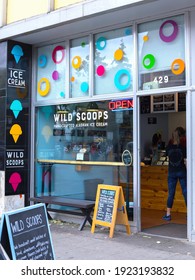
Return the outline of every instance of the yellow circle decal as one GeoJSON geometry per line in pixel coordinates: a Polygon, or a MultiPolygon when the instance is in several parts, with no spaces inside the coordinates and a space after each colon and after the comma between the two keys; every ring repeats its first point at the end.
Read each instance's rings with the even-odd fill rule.
{"type": "Polygon", "coordinates": [[[143,36],[143,41],[145,41],[145,42],[149,40],[149,39],[148,35],[144,35],[146,36],[143,36]]]}
{"type": "Polygon", "coordinates": [[[82,61],[80,56],[75,56],[72,60],[72,67],[76,69],[78,69],[81,65],[82,61]]]}
{"type": "Polygon", "coordinates": [[[46,78],[41,78],[38,83],[38,92],[41,96],[45,96],[49,93],[50,89],[50,83],[48,79],[46,78]],[[43,90],[42,91],[41,87],[44,82],[45,86],[45,89],[43,90]]]}
{"type": "Polygon", "coordinates": [[[178,75],[182,73],[183,73],[183,72],[185,68],[185,64],[183,60],[181,59],[176,59],[172,62],[171,66],[171,70],[173,74],[178,75]]]}
{"type": "Polygon", "coordinates": [[[121,60],[123,57],[123,51],[120,49],[119,49],[115,51],[114,56],[115,60],[121,60]]]}

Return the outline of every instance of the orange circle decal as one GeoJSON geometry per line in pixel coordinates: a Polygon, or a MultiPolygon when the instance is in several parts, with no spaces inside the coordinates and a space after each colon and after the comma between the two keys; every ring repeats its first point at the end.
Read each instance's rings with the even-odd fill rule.
{"type": "Polygon", "coordinates": [[[123,51],[120,49],[119,49],[115,51],[114,56],[115,60],[119,60],[118,61],[122,59],[123,57],[123,51]]]}
{"type": "Polygon", "coordinates": [[[185,68],[185,64],[183,60],[181,59],[176,59],[172,62],[171,66],[171,70],[173,74],[178,75],[182,74],[185,68]]]}

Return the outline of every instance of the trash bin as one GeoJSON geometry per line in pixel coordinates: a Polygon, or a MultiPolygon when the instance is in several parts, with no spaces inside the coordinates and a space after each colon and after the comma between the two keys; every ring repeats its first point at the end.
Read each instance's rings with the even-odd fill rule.
{"type": "Polygon", "coordinates": [[[84,180],[84,191],[85,199],[88,200],[94,200],[95,202],[96,196],[96,195],[98,184],[103,184],[104,180],[102,179],[97,178],[93,179],[88,179],[84,180]]]}

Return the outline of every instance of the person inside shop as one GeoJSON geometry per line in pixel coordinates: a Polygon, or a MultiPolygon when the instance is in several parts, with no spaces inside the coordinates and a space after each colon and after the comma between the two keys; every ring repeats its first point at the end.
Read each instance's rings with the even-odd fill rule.
{"type": "MultiPolygon", "coordinates": [[[[180,144],[184,146],[185,148],[186,146],[186,131],[183,127],[179,126],[176,128],[176,131],[178,131],[178,134],[180,138],[180,144]]],[[[170,142],[171,144],[173,140],[171,138],[170,142]]]]}
{"type": "Polygon", "coordinates": [[[162,139],[162,135],[159,133],[155,133],[152,138],[152,148],[151,161],[151,165],[156,165],[159,160],[160,153],[159,152],[159,151],[161,147],[162,139]]]}
{"type": "Polygon", "coordinates": [[[163,217],[163,220],[170,221],[171,219],[171,210],[173,205],[175,194],[177,184],[178,180],[179,180],[181,187],[186,206],[187,206],[187,172],[185,163],[186,153],[186,147],[182,144],[178,129],[175,129],[172,135],[172,142],[171,140],[166,148],[166,155],[167,155],[169,159],[168,174],[168,189],[167,208],[166,213],[163,217]]]}

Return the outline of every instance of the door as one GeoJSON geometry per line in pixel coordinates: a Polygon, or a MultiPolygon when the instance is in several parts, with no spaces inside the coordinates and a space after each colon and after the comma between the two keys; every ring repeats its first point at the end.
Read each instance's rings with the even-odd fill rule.
{"type": "Polygon", "coordinates": [[[186,207],[179,182],[177,184],[174,203],[171,213],[172,219],[171,221],[164,221],[162,218],[165,213],[167,200],[168,190],[167,178],[168,174],[168,166],[169,162],[166,156],[166,147],[170,140],[173,131],[178,127],[183,127],[186,131],[186,112],[185,107],[186,93],[173,93],[175,94],[152,96],[144,96],[144,98],[140,98],[140,158],[141,162],[140,173],[140,189],[141,231],[150,234],[181,238],[187,238],[187,211],[186,207]],[[155,150],[158,157],[154,163],[151,161],[154,156],[154,151],[155,150]],[[154,145],[153,140],[156,139],[157,141],[159,136],[161,138],[154,149],[154,145]],[[169,104],[165,101],[169,99],[169,104]]]}

